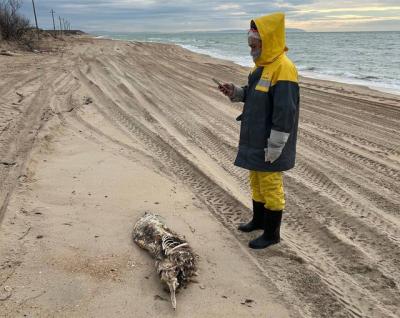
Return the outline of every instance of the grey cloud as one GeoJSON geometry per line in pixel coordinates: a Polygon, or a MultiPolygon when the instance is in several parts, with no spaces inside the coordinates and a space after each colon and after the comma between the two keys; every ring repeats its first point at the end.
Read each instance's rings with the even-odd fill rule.
{"type": "MultiPolygon", "coordinates": [[[[310,13],[302,14],[298,12],[300,8],[306,7],[312,9],[314,4],[321,6],[322,0],[295,0],[249,1],[227,0],[220,1],[172,0],[159,1],[143,0],[86,0],[82,1],[72,0],[66,1],[36,0],[40,27],[49,28],[53,25],[49,11],[54,8],[57,16],[60,15],[71,21],[73,27],[89,31],[100,29],[104,30],[111,29],[115,31],[142,31],[150,29],[158,31],[213,29],[246,28],[250,19],[265,14],[276,11],[284,11],[291,21],[302,21],[310,19],[323,19],[323,13],[310,13]],[[225,5],[226,10],[214,10],[219,6],[225,5]]],[[[31,1],[24,0],[23,13],[32,20],[31,1]]],[[[351,5],[357,4],[370,5],[377,2],[372,0],[351,0],[345,3],[351,5]]],[[[396,5],[394,0],[382,0],[379,4],[396,5]]]]}

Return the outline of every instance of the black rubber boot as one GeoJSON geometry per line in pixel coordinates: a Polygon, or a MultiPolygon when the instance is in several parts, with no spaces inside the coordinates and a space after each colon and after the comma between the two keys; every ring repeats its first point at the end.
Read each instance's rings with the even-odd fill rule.
{"type": "Polygon", "coordinates": [[[273,211],[265,209],[264,229],[264,233],[259,237],[249,242],[249,247],[253,249],[263,249],[280,242],[280,229],[282,217],[282,211],[273,211]]]}
{"type": "Polygon", "coordinates": [[[263,229],[264,217],[265,212],[264,203],[258,202],[253,200],[253,217],[251,221],[247,223],[240,224],[237,229],[243,232],[250,232],[256,230],[263,229]]]}

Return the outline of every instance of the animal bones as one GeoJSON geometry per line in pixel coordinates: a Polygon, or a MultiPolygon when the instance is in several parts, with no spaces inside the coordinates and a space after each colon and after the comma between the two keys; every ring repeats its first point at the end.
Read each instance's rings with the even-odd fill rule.
{"type": "Polygon", "coordinates": [[[137,245],[146,250],[156,259],[155,265],[160,278],[169,288],[173,308],[176,309],[176,298],[175,294],[181,287],[185,287],[197,273],[197,262],[198,256],[194,253],[189,245],[184,238],[175,233],[168,228],[160,220],[155,214],[147,213],[138,220],[133,229],[133,240],[137,245]]]}

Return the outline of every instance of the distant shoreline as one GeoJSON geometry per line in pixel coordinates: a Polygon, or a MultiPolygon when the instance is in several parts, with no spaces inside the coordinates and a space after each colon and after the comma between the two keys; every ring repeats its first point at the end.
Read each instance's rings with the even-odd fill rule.
{"type": "MultiPolygon", "coordinates": [[[[388,30],[382,31],[384,30],[366,31],[311,31],[299,29],[286,29],[286,33],[396,33],[400,32],[400,30],[388,30]]],[[[151,33],[160,35],[167,34],[176,34],[199,33],[237,33],[241,32],[245,33],[248,31],[244,29],[240,29],[238,30],[226,30],[192,31],[167,32],[153,31],[151,33]]],[[[123,31],[117,32],[119,31],[81,31],[87,34],[98,34],[105,33],[109,35],[112,34],[143,34],[145,31],[135,31],[129,32],[123,31]]]]}

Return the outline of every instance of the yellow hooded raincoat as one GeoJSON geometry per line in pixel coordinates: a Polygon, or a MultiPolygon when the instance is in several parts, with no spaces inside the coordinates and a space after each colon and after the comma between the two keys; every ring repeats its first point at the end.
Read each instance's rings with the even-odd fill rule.
{"type": "Polygon", "coordinates": [[[248,79],[248,85],[242,87],[244,91],[244,103],[243,112],[238,118],[241,122],[241,129],[238,154],[234,165],[250,170],[259,171],[284,171],[293,168],[295,163],[297,133],[299,112],[299,95],[298,74],[294,65],[286,55],[284,14],[277,13],[261,17],[253,20],[257,26],[262,42],[262,49],[260,57],[255,62],[255,66],[248,79]],[[289,137],[280,157],[272,163],[265,161],[264,149],[267,148],[267,142],[272,130],[288,133],[289,137]]]}

